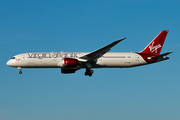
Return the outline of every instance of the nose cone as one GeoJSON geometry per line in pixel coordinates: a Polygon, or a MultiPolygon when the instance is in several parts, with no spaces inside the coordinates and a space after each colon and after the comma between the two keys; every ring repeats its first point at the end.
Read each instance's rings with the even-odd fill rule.
{"type": "Polygon", "coordinates": [[[11,66],[10,61],[10,59],[6,64],[6,65],[11,66]]]}
{"type": "Polygon", "coordinates": [[[9,61],[5,64],[9,66],[10,65],[9,61]]]}
{"type": "Polygon", "coordinates": [[[7,65],[13,67],[15,66],[15,61],[10,59],[6,64],[7,65]]]}

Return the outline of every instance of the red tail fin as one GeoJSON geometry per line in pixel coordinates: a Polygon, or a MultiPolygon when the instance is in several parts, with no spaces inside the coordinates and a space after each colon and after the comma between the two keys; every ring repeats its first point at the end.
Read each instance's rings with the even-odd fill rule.
{"type": "Polygon", "coordinates": [[[139,53],[145,53],[150,54],[159,55],[163,46],[164,42],[168,32],[168,30],[164,30],[166,31],[161,31],[150,43],[144,50],[139,53]]]}

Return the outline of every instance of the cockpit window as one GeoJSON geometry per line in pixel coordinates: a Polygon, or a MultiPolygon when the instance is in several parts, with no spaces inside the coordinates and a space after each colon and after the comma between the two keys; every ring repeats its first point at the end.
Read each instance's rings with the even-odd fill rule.
{"type": "Polygon", "coordinates": [[[15,59],[15,57],[10,58],[13,59],[15,59]]]}

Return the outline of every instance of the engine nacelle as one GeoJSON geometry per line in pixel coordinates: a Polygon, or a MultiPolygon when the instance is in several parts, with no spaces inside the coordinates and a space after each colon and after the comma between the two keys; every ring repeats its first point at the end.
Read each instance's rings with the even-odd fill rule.
{"type": "Polygon", "coordinates": [[[62,62],[62,66],[66,68],[67,67],[77,67],[78,63],[78,60],[73,58],[64,58],[62,62]]]}

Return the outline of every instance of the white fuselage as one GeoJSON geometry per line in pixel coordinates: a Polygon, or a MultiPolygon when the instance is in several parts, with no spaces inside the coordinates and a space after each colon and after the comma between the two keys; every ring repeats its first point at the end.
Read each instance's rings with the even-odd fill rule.
{"type": "MultiPolygon", "coordinates": [[[[8,65],[12,67],[31,68],[59,68],[63,67],[62,64],[63,58],[75,58],[80,61],[87,61],[83,59],[80,59],[80,57],[85,55],[89,53],[81,52],[55,52],[47,53],[43,52],[45,53],[28,53],[20,54],[15,56],[7,62],[7,66],[8,65]]],[[[138,54],[136,53],[130,53],[114,52],[110,52],[103,55],[103,56],[98,59],[97,60],[96,64],[91,67],[94,68],[124,68],[138,66],[143,65],[148,63],[138,54]]],[[[78,68],[83,68],[81,67],[80,67],[78,68]]]]}
{"type": "Polygon", "coordinates": [[[46,53],[48,52],[40,53],[26,53],[17,55],[13,57],[6,63],[8,66],[15,67],[20,70],[19,73],[22,74],[21,68],[61,68],[61,73],[67,74],[71,73],[75,73],[78,69],[84,68],[86,69],[85,74],[87,76],[92,76],[93,72],[92,68],[125,68],[139,66],[153,63],[169,59],[169,58],[165,56],[173,52],[169,52],[162,54],[160,54],[163,45],[167,34],[169,30],[165,30],[160,32],[159,35],[154,38],[141,52],[135,53],[109,52],[113,46],[114,46],[126,38],[121,39],[113,42],[99,49],[89,53],[81,52],[56,52],[46,53]]]}

